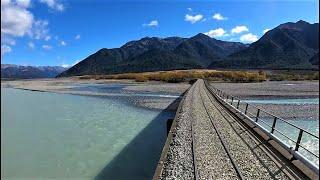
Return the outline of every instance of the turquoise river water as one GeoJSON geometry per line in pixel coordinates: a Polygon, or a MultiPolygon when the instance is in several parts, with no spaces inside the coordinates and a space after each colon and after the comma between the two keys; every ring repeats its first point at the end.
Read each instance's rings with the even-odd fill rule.
{"type": "Polygon", "coordinates": [[[65,179],[103,179],[107,177],[111,179],[151,179],[166,138],[166,120],[173,116],[173,112],[150,110],[134,106],[115,99],[40,92],[36,92],[6,88],[2,88],[1,107],[1,179],[28,179],[46,179],[50,178],[65,179]]]}

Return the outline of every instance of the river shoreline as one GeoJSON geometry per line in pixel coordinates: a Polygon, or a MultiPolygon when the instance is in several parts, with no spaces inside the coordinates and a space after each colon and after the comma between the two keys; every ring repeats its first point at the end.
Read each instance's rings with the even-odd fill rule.
{"type": "MultiPolygon", "coordinates": [[[[186,90],[191,86],[187,83],[168,83],[156,81],[140,82],[136,82],[133,80],[112,80],[108,79],[98,80],[89,79],[67,78],[59,78],[57,79],[16,80],[14,81],[1,81],[1,87],[8,87],[27,90],[61,93],[79,95],[109,97],[122,96],[127,102],[140,107],[151,109],[163,110],[177,98],[186,90]],[[120,90],[121,93],[116,93],[105,91],[95,88],[79,90],[78,86],[99,86],[108,88],[110,86],[122,86],[120,90]]],[[[252,100],[275,100],[319,98],[319,81],[265,81],[267,82],[255,83],[238,83],[216,82],[211,82],[212,85],[225,92],[241,99],[252,100]]],[[[278,116],[289,119],[305,119],[318,120],[319,112],[319,104],[304,104],[300,105],[296,104],[254,104],[278,116]]]]}

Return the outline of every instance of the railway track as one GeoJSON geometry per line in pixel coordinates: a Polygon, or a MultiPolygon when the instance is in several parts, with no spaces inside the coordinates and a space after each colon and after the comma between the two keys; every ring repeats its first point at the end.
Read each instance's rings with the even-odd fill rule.
{"type": "MultiPolygon", "coordinates": [[[[219,103],[218,99],[216,99],[215,94],[210,91],[210,85],[205,84],[205,92],[209,100],[214,107],[214,109],[218,110],[219,113],[221,118],[226,122],[230,123],[231,126],[237,136],[240,137],[243,142],[248,146],[249,146],[248,142],[245,142],[248,141],[248,140],[256,144],[260,144],[261,145],[256,147],[262,152],[263,152],[264,159],[268,159],[271,163],[267,169],[269,175],[274,179],[278,179],[280,177],[276,177],[277,174],[273,173],[270,169],[275,168],[282,169],[282,178],[280,179],[301,179],[301,177],[306,178],[307,178],[304,174],[300,173],[301,172],[297,169],[293,167],[288,168],[288,167],[282,162],[286,160],[280,158],[275,154],[273,149],[269,146],[268,146],[264,143],[264,140],[259,139],[256,134],[255,134],[251,131],[242,123],[238,121],[236,116],[230,113],[228,113],[223,105],[219,103]],[[247,140],[244,140],[244,138],[239,136],[243,136],[243,134],[248,137],[247,140]],[[242,132],[243,133],[236,132],[238,127],[238,131],[242,132]]],[[[258,158],[261,164],[263,161],[258,158]]],[[[255,156],[259,156],[256,153],[255,156]]]]}
{"type": "MultiPolygon", "coordinates": [[[[234,160],[230,152],[227,147],[226,141],[223,138],[209,112],[209,109],[205,106],[203,98],[201,94],[200,92],[200,100],[202,105],[205,110],[207,119],[212,127],[211,128],[213,132],[211,135],[213,136],[217,136],[223,149],[225,154],[227,154],[227,156],[229,159],[231,163],[231,165],[238,178],[242,180],[245,179],[243,175],[238,166],[234,160]]],[[[196,134],[194,124],[196,122],[192,122],[191,125],[192,146],[192,155],[194,171],[194,180],[203,179],[198,175],[202,173],[200,171],[199,173],[197,157],[198,155],[196,149],[197,140],[195,134],[196,134]]],[[[197,86],[199,92],[200,89],[199,86],[197,86]]],[[[210,137],[213,138],[215,137],[210,137]]]]}
{"type": "Polygon", "coordinates": [[[202,80],[198,80],[190,89],[186,97],[186,103],[183,104],[181,113],[177,117],[177,126],[173,128],[173,139],[168,146],[168,155],[164,162],[163,169],[160,176],[153,179],[255,179],[309,179],[304,176],[296,169],[292,167],[291,163],[283,157],[261,137],[248,127],[248,125],[241,121],[238,116],[225,106],[211,89],[209,85],[202,80]]]}
{"type": "Polygon", "coordinates": [[[243,175],[235,161],[230,152],[227,146],[227,144],[226,142],[221,135],[221,134],[218,129],[217,126],[214,121],[212,116],[211,116],[207,107],[205,106],[203,98],[200,92],[200,95],[201,101],[209,119],[217,135],[220,140],[223,147],[226,153],[230,160],[233,167],[236,172],[237,175],[239,179],[243,180],[245,179],[243,175]]]}

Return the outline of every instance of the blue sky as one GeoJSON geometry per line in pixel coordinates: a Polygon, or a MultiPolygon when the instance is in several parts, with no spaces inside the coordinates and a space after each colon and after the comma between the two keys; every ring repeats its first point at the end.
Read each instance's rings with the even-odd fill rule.
{"type": "Polygon", "coordinates": [[[59,65],[70,66],[102,48],[112,48],[119,47],[128,41],[140,39],[146,36],[167,37],[171,36],[190,37],[201,32],[217,39],[250,43],[255,41],[263,35],[264,30],[271,29],[282,23],[289,22],[295,22],[301,19],[313,23],[318,22],[319,11],[318,6],[318,1],[307,0],[303,1],[274,1],[261,0],[251,1],[183,1],[113,1],[91,0],[39,0],[35,1],[29,0],[1,0],[1,63],[5,63],[25,65],[59,65]]]}

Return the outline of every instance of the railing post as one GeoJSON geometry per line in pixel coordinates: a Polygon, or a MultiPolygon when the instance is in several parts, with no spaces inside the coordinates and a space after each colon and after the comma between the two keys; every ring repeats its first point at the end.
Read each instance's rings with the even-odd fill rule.
{"type": "Polygon", "coordinates": [[[271,133],[273,133],[274,132],[277,119],[277,117],[274,117],[274,120],[272,126],[271,133]]]}
{"type": "Polygon", "coordinates": [[[298,138],[296,144],[295,151],[298,151],[302,137],[303,131],[304,130],[300,129],[298,138]]]}
{"type": "Polygon", "coordinates": [[[233,97],[231,97],[231,101],[232,99],[231,104],[232,106],[233,102],[233,97]]]}
{"type": "Polygon", "coordinates": [[[239,98],[237,105],[237,110],[239,108],[240,100],[239,98]]]}
{"type": "Polygon", "coordinates": [[[248,103],[246,103],[245,111],[245,115],[246,113],[247,115],[248,103]]]}
{"type": "Polygon", "coordinates": [[[256,121],[257,123],[258,119],[260,113],[260,109],[258,109],[256,117],[256,121]]]}

